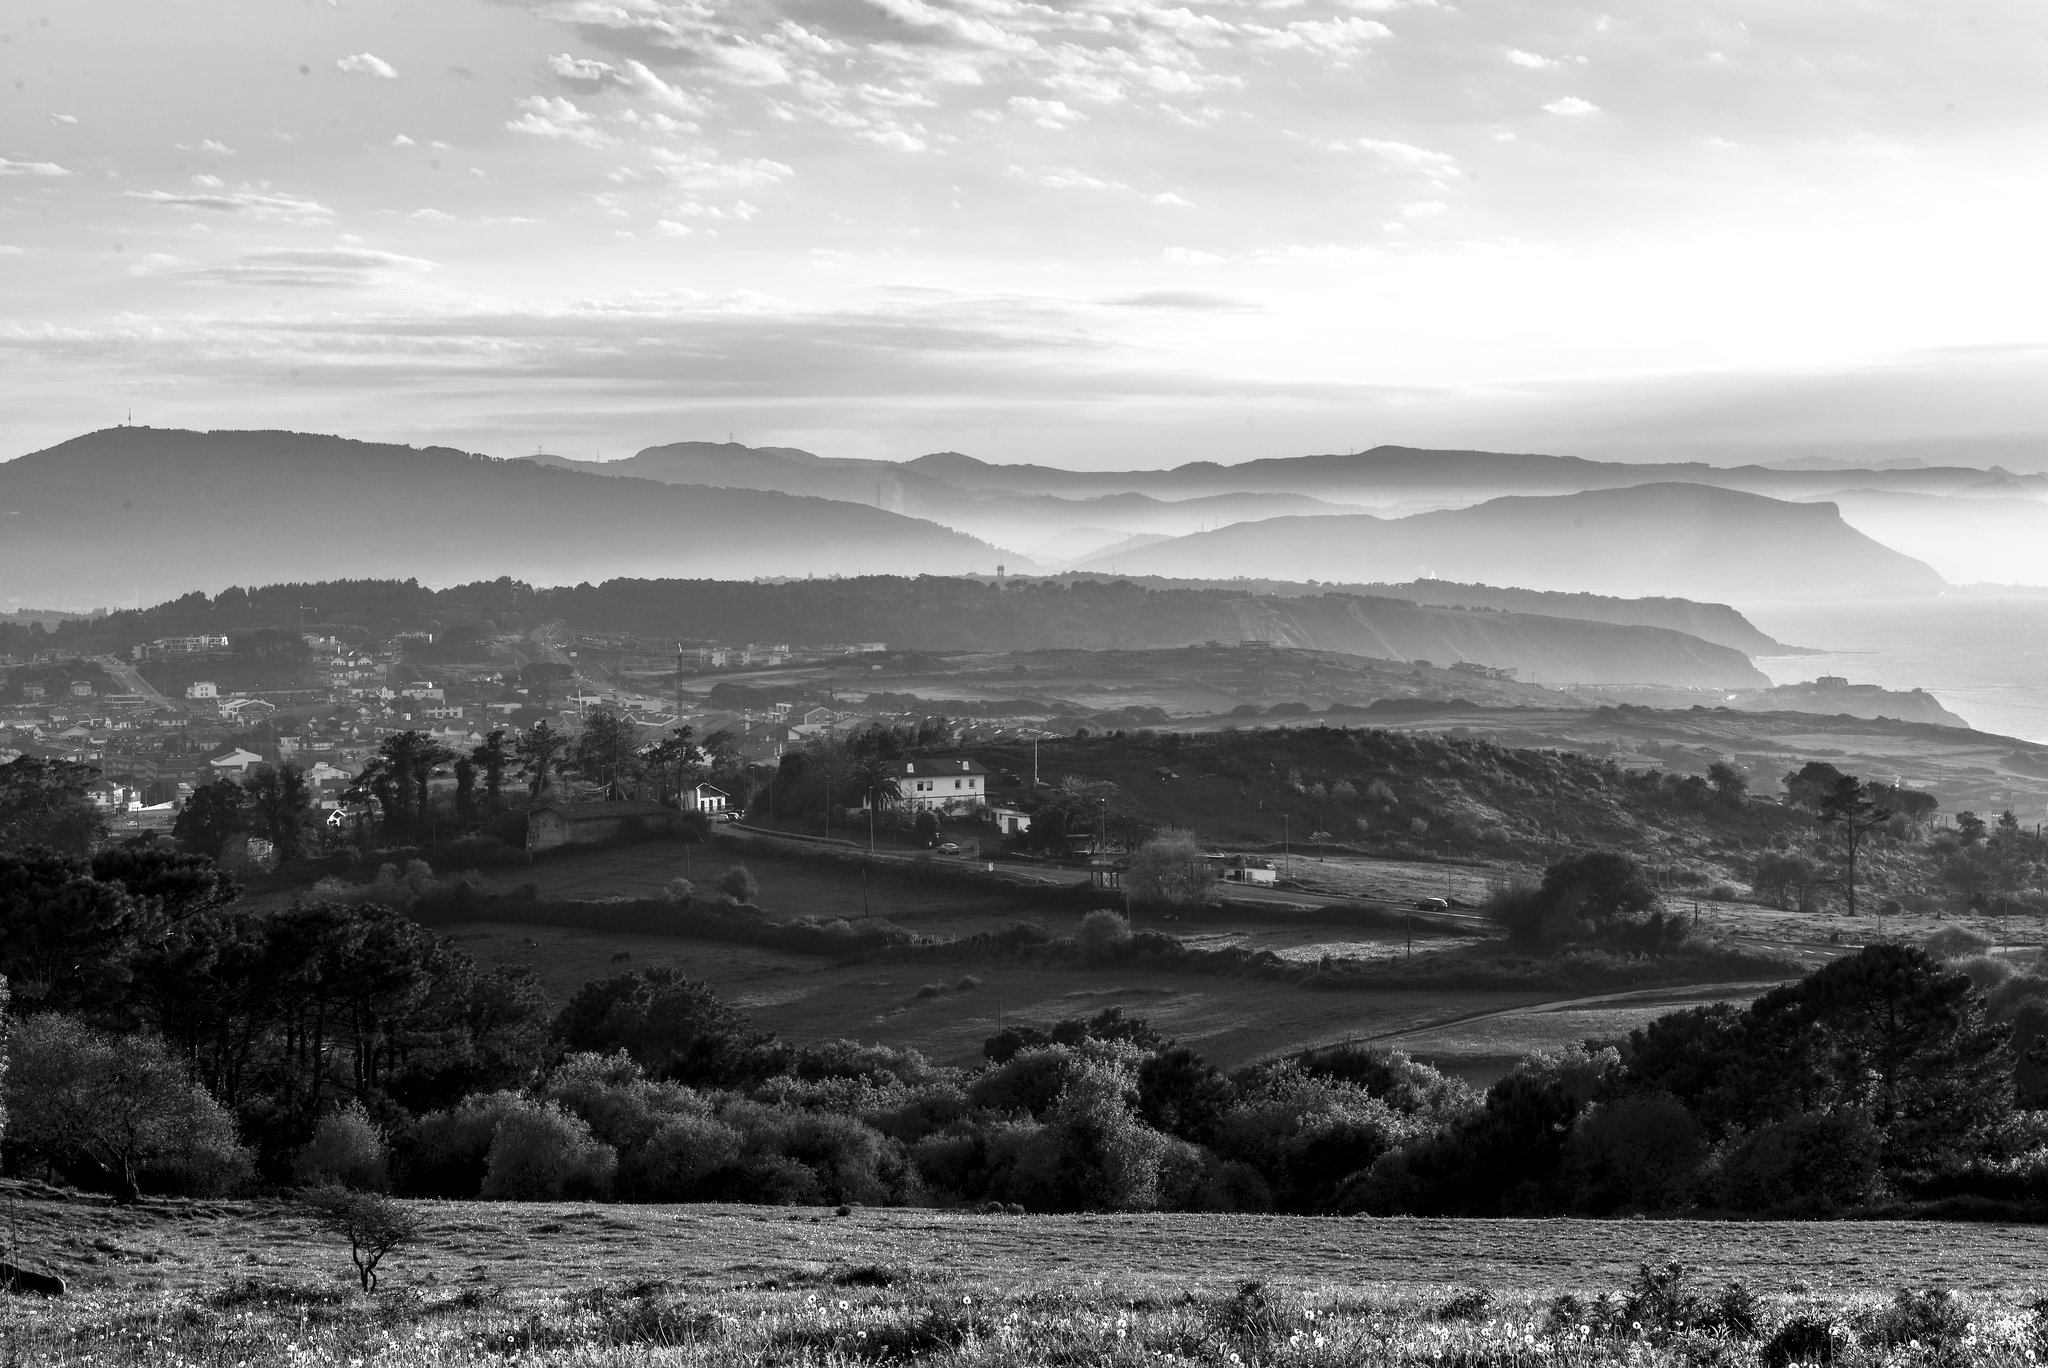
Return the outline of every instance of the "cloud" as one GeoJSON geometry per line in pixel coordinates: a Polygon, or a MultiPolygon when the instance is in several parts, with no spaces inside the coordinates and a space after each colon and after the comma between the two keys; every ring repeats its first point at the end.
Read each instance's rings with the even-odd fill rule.
{"type": "Polygon", "coordinates": [[[1441,200],[1402,203],[1399,210],[1405,217],[1412,218],[1438,215],[1448,211],[1449,205],[1441,200]]]}
{"type": "Polygon", "coordinates": [[[1026,96],[1012,96],[1008,102],[1009,107],[1028,117],[1040,127],[1056,130],[1062,129],[1086,117],[1060,100],[1049,100],[1026,96]]]}
{"type": "Polygon", "coordinates": [[[414,139],[400,132],[392,137],[390,145],[394,147],[412,147],[417,145],[414,139]]]}
{"type": "Polygon", "coordinates": [[[1161,253],[1162,260],[1170,264],[1196,266],[1210,266],[1222,264],[1227,258],[1219,254],[1176,246],[1168,246],[1161,253]]]}
{"type": "Polygon", "coordinates": [[[533,6],[536,14],[574,26],[588,42],[646,63],[688,66],[737,85],[787,85],[792,77],[781,54],[742,24],[725,25],[718,9],[695,0],[675,4],[662,0],[543,0],[533,6]]]}
{"type": "Polygon", "coordinates": [[[1360,138],[1331,145],[1338,150],[1357,150],[1370,153],[1394,165],[1435,170],[1449,170],[1456,166],[1456,159],[1448,154],[1434,151],[1400,141],[1368,138],[1360,138]]]}
{"type": "Polygon", "coordinates": [[[1532,69],[1552,68],[1560,65],[1556,60],[1519,49],[1509,49],[1506,53],[1506,60],[1516,66],[1532,69]]]}
{"type": "Polygon", "coordinates": [[[703,150],[687,155],[655,149],[655,171],[676,188],[695,190],[757,188],[775,185],[795,174],[789,165],[766,158],[752,158],[726,162],[715,151],[703,150]]]}
{"type": "Polygon", "coordinates": [[[609,91],[638,96],[675,111],[693,115],[702,114],[706,107],[704,102],[666,81],[641,61],[629,59],[617,65],[560,52],[547,58],[548,69],[567,85],[587,93],[609,91]]]}
{"type": "Polygon", "coordinates": [[[656,227],[658,233],[663,236],[672,237],[690,236],[696,231],[690,225],[663,218],[657,222],[656,227]]]}
{"type": "Polygon", "coordinates": [[[65,125],[76,125],[79,121],[77,117],[69,114],[51,113],[48,117],[54,123],[65,125]]]}
{"type": "Polygon", "coordinates": [[[1253,312],[1258,307],[1228,295],[1209,291],[1161,289],[1104,300],[1104,304],[1117,308],[1193,312],[1253,312]]]}
{"type": "Polygon", "coordinates": [[[529,96],[516,101],[516,106],[526,112],[503,125],[509,130],[552,140],[571,141],[594,147],[612,144],[617,140],[597,128],[591,115],[565,97],[529,96]]]}
{"type": "Polygon", "coordinates": [[[342,72],[368,75],[380,79],[398,79],[399,72],[387,62],[371,53],[364,52],[337,59],[336,68],[342,72]]]}
{"type": "Polygon", "coordinates": [[[333,211],[320,203],[303,197],[269,191],[245,189],[229,192],[194,194],[181,194],[164,191],[126,192],[128,197],[167,207],[195,209],[218,213],[241,214],[264,220],[290,222],[319,222],[333,218],[333,211]]]}
{"type": "Polygon", "coordinates": [[[1351,16],[1343,16],[1327,20],[1303,20],[1288,24],[1284,30],[1263,29],[1258,46],[1275,49],[1308,49],[1339,57],[1354,55],[1367,45],[1392,36],[1390,28],[1380,22],[1351,16]]]}
{"type": "Polygon", "coordinates": [[[1045,188],[1056,189],[1129,190],[1125,184],[1096,177],[1076,168],[1055,168],[1035,173],[1014,165],[1007,168],[1005,174],[1045,188]]]}
{"type": "Polygon", "coordinates": [[[1151,203],[1173,207],[1194,207],[1192,202],[1173,192],[1162,192],[1151,196],[1151,203]]]}
{"type": "Polygon", "coordinates": [[[17,246],[0,244],[0,255],[26,255],[27,249],[17,246]]]}
{"type": "Polygon", "coordinates": [[[68,177],[78,174],[54,163],[17,161],[0,157],[0,177],[24,177],[55,178],[68,177]]]}
{"type": "Polygon", "coordinates": [[[358,288],[414,277],[437,269],[434,263],[419,258],[358,247],[340,247],[324,249],[283,249],[245,254],[234,265],[184,272],[184,279],[270,288],[358,288]]]}
{"type": "Polygon", "coordinates": [[[1543,104],[1542,108],[1553,114],[1568,117],[1581,117],[1598,112],[1599,106],[1576,96],[1566,96],[1543,104]]]}

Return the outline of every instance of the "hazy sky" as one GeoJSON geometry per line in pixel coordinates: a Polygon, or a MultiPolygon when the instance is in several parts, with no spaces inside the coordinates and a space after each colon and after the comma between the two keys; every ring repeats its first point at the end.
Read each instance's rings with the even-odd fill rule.
{"type": "Polygon", "coordinates": [[[890,457],[952,447],[991,459],[1139,465],[1291,454],[1397,441],[1651,457],[1769,445],[1962,437],[2021,461],[2047,428],[2048,8],[2036,0],[1635,0],[1612,10],[1545,0],[596,0],[3,0],[0,10],[0,457],[134,416],[155,426],[290,427],[489,451],[621,455],[656,441],[712,437],[890,457]]]}

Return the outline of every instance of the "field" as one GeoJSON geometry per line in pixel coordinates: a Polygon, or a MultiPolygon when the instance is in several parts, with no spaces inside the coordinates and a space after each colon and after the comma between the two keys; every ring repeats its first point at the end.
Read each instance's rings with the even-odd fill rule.
{"type": "Polygon", "coordinates": [[[0,1309],[0,1353],[8,1364],[119,1365],[605,1365],[916,1362],[950,1365],[1139,1364],[1560,1368],[1623,1363],[1651,1368],[1757,1362],[1759,1341],[1801,1317],[1836,1326],[1819,1344],[1839,1364],[2016,1368],[2034,1361],[2042,1326],[2026,1305],[2048,1278],[2048,1230],[1898,1223],[1530,1222],[1149,1215],[999,1216],[914,1210],[417,1203],[424,1240],[390,1255],[373,1297],[355,1290],[345,1247],[281,1202],[163,1200],[124,1210],[99,1199],[18,1186],[7,1196],[14,1242],[69,1279],[71,1295],[49,1303],[10,1297],[0,1309]],[[1641,1263],[1686,1267],[1672,1300],[1597,1298],[1629,1289],[1641,1263]],[[1756,1294],[1753,1325],[1716,1318],[1714,1294],[1737,1278],[1756,1294]],[[1895,1289],[1940,1285],[1963,1293],[1888,1306],[1895,1289]]]}
{"type": "MultiPolygon", "coordinates": [[[[1527,1052],[1634,1027],[1663,1009],[1733,995],[1747,1001],[1766,986],[1653,993],[1629,1005],[1560,1004],[1556,990],[1414,989],[1318,990],[1281,982],[1164,969],[1037,965],[1006,960],[846,963],[820,956],[715,941],[475,920],[445,927],[466,952],[485,965],[530,964],[560,1002],[589,980],[655,966],[673,966],[705,981],[765,1029],[796,1042],[849,1038],[912,1046],[945,1065],[978,1063],[982,1042],[1006,1024],[1043,1023],[1118,1006],[1226,1067],[1339,1040],[1384,1040],[1477,1083],[1490,1082],[1527,1052]]],[[[758,902],[772,917],[882,918],[939,940],[959,938],[1027,922],[1058,936],[1074,936],[1089,903],[1064,902],[996,881],[980,887],[920,881],[902,869],[876,868],[863,883],[859,870],[829,863],[773,857],[756,841],[745,862],[759,884],[758,902]]],[[[1141,915],[1139,927],[1167,931],[1194,947],[1263,949],[1306,967],[1323,956],[1392,960],[1410,953],[1405,927],[1365,926],[1343,908],[1271,903],[1217,908],[1167,921],[1141,915]]],[[[649,897],[686,869],[676,845],[651,843],[550,859],[485,879],[486,891],[502,894],[531,881],[543,898],[649,897]]],[[[1442,870],[1420,865],[1335,858],[1312,868],[1348,872],[1355,881],[1442,888],[1442,870]]],[[[739,857],[728,850],[699,848],[689,856],[688,875],[704,889],[739,857]]],[[[1414,954],[1469,951],[1474,942],[1424,930],[1413,937],[1414,954]]],[[[1451,874],[1460,897],[1478,896],[1478,872],[1460,867],[1451,874]]],[[[1810,952],[1816,963],[1843,948],[1824,945],[1810,952]]]]}
{"type": "Polygon", "coordinates": [[[1539,1003],[1546,994],[1420,991],[1322,992],[1258,980],[1141,971],[1050,968],[1012,964],[839,964],[825,958],[709,942],[497,923],[460,923],[446,928],[463,950],[485,964],[532,963],[555,993],[565,997],[584,981],[639,968],[673,965],[705,981],[764,1028],[796,1042],[850,1038],[916,1047],[941,1064],[979,1063],[982,1042],[1006,1024],[1047,1022],[1119,1006],[1226,1067],[1316,1043],[1408,1031],[1481,1010],[1539,1003]]]}

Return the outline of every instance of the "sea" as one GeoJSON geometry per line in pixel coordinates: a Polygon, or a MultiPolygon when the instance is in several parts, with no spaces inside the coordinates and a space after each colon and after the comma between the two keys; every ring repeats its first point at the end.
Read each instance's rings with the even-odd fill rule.
{"type": "Polygon", "coordinates": [[[1976,729],[2048,745],[2048,596],[1950,595],[1927,599],[1758,604],[1741,609],[1756,626],[1784,644],[1819,650],[1822,654],[1757,657],[1754,663],[1777,684],[1797,683],[1828,674],[1894,689],[1924,688],[1976,729]]]}

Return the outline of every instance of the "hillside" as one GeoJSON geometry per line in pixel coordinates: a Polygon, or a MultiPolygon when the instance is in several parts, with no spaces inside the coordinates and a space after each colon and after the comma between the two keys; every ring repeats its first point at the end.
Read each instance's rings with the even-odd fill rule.
{"type": "Polygon", "coordinates": [[[874,577],[768,585],[716,582],[615,583],[563,591],[551,598],[568,621],[592,629],[662,636],[809,642],[872,639],[922,649],[986,651],[1173,647],[1253,639],[1284,646],[1396,660],[1466,661],[1520,670],[1525,678],[1554,683],[1696,682],[1703,687],[1765,687],[1769,681],[1735,650],[1668,630],[1453,608],[1430,608],[1398,600],[1329,593],[1313,598],[1268,597],[1221,590],[1151,590],[1120,583],[1028,581],[1005,587],[964,579],[874,577]]]}
{"type": "MultiPolygon", "coordinates": [[[[1151,588],[1215,588],[1279,597],[1298,597],[1332,593],[1399,599],[1426,605],[1477,608],[1626,625],[1656,627],[1681,632],[1752,655],[1801,654],[1801,648],[1776,641],[1730,605],[1677,598],[1625,598],[1595,594],[1529,590],[1435,579],[1414,580],[1403,583],[1305,583],[1276,579],[1184,579],[1135,575],[1123,577],[1151,588]]],[[[1102,572],[1073,571],[1060,578],[1104,578],[1102,572]]]]}
{"type": "Polygon", "coordinates": [[[1436,578],[1513,584],[1531,589],[1748,601],[1843,596],[1909,596],[1938,593],[1945,584],[1932,568],[1879,544],[1846,524],[1832,504],[1793,503],[1699,485],[1662,484],[1548,497],[1504,497],[1471,507],[1386,519],[1365,515],[1269,519],[1175,539],[1084,563],[1104,571],[1187,576],[1250,574],[1321,580],[1436,578]]]}
{"type": "Polygon", "coordinates": [[[509,575],[538,584],[572,583],[619,575],[757,575],[990,570],[1006,553],[952,530],[868,506],[781,494],[611,479],[438,448],[419,449],[290,432],[197,432],[124,427],[100,431],[0,465],[0,585],[7,599],[75,605],[116,603],[242,584],[381,576],[452,582],[509,575]]]}
{"type": "Polygon", "coordinates": [[[737,443],[683,442],[648,448],[618,461],[597,462],[542,455],[523,459],[582,473],[712,487],[766,490],[861,503],[929,520],[1047,559],[1081,555],[1132,534],[1179,535],[1224,523],[1264,517],[1344,512],[1349,510],[1299,493],[1249,491],[1171,499],[1124,490],[1072,497],[1024,491],[966,489],[898,462],[820,457],[796,448],[753,448],[737,443]],[[1078,550],[1065,550],[1060,539],[1092,528],[1100,531],[1078,550]]]}

